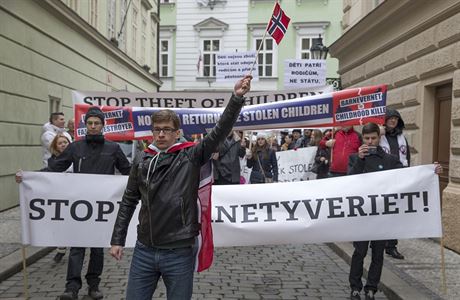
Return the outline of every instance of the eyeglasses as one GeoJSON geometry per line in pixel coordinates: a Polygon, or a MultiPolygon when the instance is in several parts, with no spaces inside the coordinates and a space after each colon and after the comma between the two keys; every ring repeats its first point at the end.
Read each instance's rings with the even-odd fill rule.
{"type": "Polygon", "coordinates": [[[177,131],[177,129],[168,127],[162,128],[154,127],[152,131],[152,133],[155,135],[159,135],[162,131],[165,134],[171,134],[175,131],[177,131]]]}
{"type": "Polygon", "coordinates": [[[98,121],[87,121],[87,122],[86,124],[90,126],[98,126],[102,125],[102,122],[98,121]]]}

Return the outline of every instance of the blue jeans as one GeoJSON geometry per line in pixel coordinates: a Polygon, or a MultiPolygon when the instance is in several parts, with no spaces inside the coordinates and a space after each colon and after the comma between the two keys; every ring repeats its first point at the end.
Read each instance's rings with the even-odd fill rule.
{"type": "Polygon", "coordinates": [[[160,276],[162,276],[166,287],[168,300],[187,300],[191,299],[193,290],[193,280],[195,260],[195,255],[192,247],[169,249],[163,249],[148,247],[137,241],[134,250],[129,276],[126,297],[127,300],[140,300],[145,299],[151,300],[157,285],[160,276]]]}

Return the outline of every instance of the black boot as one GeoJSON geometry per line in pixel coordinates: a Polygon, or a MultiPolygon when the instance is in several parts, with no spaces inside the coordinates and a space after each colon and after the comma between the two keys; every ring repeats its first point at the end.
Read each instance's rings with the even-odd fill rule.
{"type": "Polygon", "coordinates": [[[78,292],[74,291],[70,291],[66,290],[59,298],[59,300],[78,300],[78,292]]]}
{"type": "Polygon", "coordinates": [[[103,297],[103,293],[97,288],[90,288],[88,291],[88,296],[92,299],[99,300],[97,299],[102,299],[103,297]]]}
{"type": "Polygon", "coordinates": [[[65,253],[61,253],[60,252],[56,253],[56,254],[53,259],[55,263],[59,263],[62,259],[64,257],[65,253]]]}
{"type": "Polygon", "coordinates": [[[353,300],[361,300],[360,293],[360,291],[356,290],[352,290],[350,294],[350,299],[353,300]]]}
{"type": "Polygon", "coordinates": [[[385,250],[386,254],[390,255],[391,256],[396,259],[402,259],[400,260],[404,259],[404,256],[400,253],[398,252],[397,248],[390,248],[385,250]]]}

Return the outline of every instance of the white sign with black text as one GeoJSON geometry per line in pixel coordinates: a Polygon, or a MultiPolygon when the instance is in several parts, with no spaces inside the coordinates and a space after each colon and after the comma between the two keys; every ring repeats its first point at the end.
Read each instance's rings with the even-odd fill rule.
{"type": "Polygon", "coordinates": [[[257,81],[259,79],[258,68],[258,64],[254,64],[256,56],[256,51],[250,51],[246,52],[241,52],[219,53],[216,54],[216,82],[235,82],[250,73],[253,77],[253,81],[257,81]],[[254,66],[254,67],[251,74],[251,68],[254,66]]]}
{"type": "Polygon", "coordinates": [[[284,88],[305,88],[319,86],[326,84],[326,60],[317,60],[293,59],[289,59],[285,60],[284,69],[284,88]]]}
{"type": "MultiPolygon", "coordinates": [[[[215,246],[241,246],[295,243],[310,243],[438,237],[442,237],[439,185],[438,177],[434,172],[434,164],[400,169],[310,181],[245,185],[213,186],[212,197],[212,219],[215,246]]],[[[36,246],[108,247],[121,198],[127,181],[127,176],[37,172],[24,172],[23,181],[20,185],[20,197],[22,228],[22,243],[36,246]]],[[[127,246],[133,246],[136,238],[137,211],[129,227],[127,246]]]]}

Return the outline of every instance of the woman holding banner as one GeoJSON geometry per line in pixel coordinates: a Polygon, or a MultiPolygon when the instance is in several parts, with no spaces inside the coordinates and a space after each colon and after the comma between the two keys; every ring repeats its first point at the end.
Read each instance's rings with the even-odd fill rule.
{"type": "MultiPolygon", "coordinates": [[[[48,162],[55,160],[67,147],[71,142],[67,135],[62,133],[58,133],[54,138],[50,144],[49,149],[51,156],[48,160],[48,162]]],[[[57,264],[61,261],[64,256],[66,252],[66,247],[58,247],[57,252],[53,259],[57,264]]],[[[22,183],[22,170],[19,170],[16,174],[15,178],[17,183],[22,183]]],[[[73,172],[73,168],[71,165],[66,172],[73,172]]],[[[48,170],[45,168],[40,171],[48,170]]]]}
{"type": "Polygon", "coordinates": [[[267,137],[265,133],[261,132],[257,134],[257,139],[256,143],[253,148],[247,156],[247,167],[252,169],[250,177],[250,184],[261,183],[269,183],[278,181],[278,167],[275,152],[270,146],[267,141],[267,137]]]}

